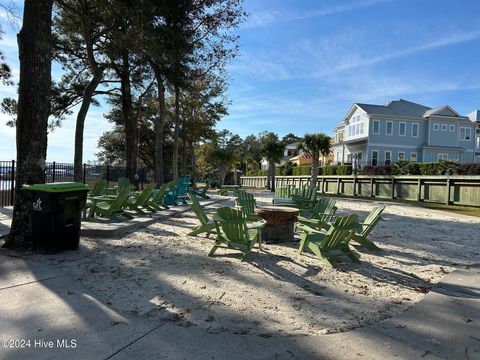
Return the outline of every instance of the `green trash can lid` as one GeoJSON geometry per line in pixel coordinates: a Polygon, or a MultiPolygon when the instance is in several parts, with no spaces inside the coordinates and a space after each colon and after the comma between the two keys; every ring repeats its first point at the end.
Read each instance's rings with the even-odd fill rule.
{"type": "Polygon", "coordinates": [[[23,189],[28,190],[34,191],[53,192],[57,193],[60,192],[67,192],[81,190],[88,190],[88,188],[85,184],[76,182],[59,182],[55,183],[39,184],[27,185],[23,185],[23,189]]]}

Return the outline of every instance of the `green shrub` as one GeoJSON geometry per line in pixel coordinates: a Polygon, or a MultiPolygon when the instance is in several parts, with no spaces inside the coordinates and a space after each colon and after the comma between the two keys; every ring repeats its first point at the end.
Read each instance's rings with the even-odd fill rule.
{"type": "Polygon", "coordinates": [[[440,164],[438,163],[421,163],[420,166],[420,174],[423,175],[438,175],[440,172],[440,164]]]}
{"type": "Polygon", "coordinates": [[[444,175],[458,175],[458,169],[460,165],[457,160],[440,160],[439,163],[439,174],[444,175]]]}
{"type": "Polygon", "coordinates": [[[310,175],[311,170],[310,166],[295,166],[297,167],[293,167],[292,172],[293,175],[297,176],[306,175],[310,175]]]}
{"type": "Polygon", "coordinates": [[[323,167],[323,171],[324,175],[336,175],[337,171],[337,166],[332,166],[328,165],[323,167]]]}
{"type": "Polygon", "coordinates": [[[268,170],[260,170],[257,175],[258,176],[267,176],[268,174],[268,170]]]}
{"type": "Polygon", "coordinates": [[[397,163],[393,164],[392,169],[392,175],[408,175],[409,171],[409,162],[406,160],[399,160],[397,163]]]}
{"type": "Polygon", "coordinates": [[[408,164],[408,175],[420,175],[420,164],[416,162],[412,162],[408,164]]]}
{"type": "Polygon", "coordinates": [[[353,171],[352,166],[353,165],[337,165],[336,168],[336,175],[351,175],[353,171]]]}

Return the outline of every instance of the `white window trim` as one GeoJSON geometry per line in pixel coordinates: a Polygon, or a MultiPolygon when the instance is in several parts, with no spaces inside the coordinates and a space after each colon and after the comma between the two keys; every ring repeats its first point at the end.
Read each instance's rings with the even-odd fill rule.
{"type": "Polygon", "coordinates": [[[407,126],[406,122],[399,122],[399,136],[406,136],[406,132],[407,126]],[[404,123],[404,127],[405,131],[403,135],[402,135],[400,131],[402,123],[403,125],[404,123]]]}
{"type": "Polygon", "coordinates": [[[469,127],[460,127],[459,132],[459,136],[460,136],[459,140],[462,141],[471,141],[472,139],[472,129],[469,127]],[[470,137],[469,139],[463,138],[461,138],[461,130],[464,129],[465,129],[465,136],[467,132],[468,129],[469,133],[469,137],[470,137]]]}
{"type": "Polygon", "coordinates": [[[433,123],[433,130],[435,131],[439,131],[440,129],[440,124],[438,123],[433,123]]]}
{"type": "Polygon", "coordinates": [[[406,155],[404,151],[398,151],[397,156],[398,161],[403,160],[407,160],[405,159],[405,155],[406,155]],[[400,154],[403,154],[403,159],[400,159],[400,154]]]}
{"type": "Polygon", "coordinates": [[[381,134],[380,133],[380,120],[373,120],[372,129],[372,134],[377,135],[381,134]],[[379,131],[375,132],[375,123],[379,124],[378,125],[378,130],[379,131]]]}
{"type": "Polygon", "coordinates": [[[411,129],[411,133],[412,137],[418,137],[419,133],[419,123],[417,122],[413,122],[412,125],[411,129]],[[417,128],[417,133],[418,134],[414,135],[413,129],[416,124],[417,128]]]}
{"type": "Polygon", "coordinates": [[[449,132],[455,132],[456,130],[456,125],[454,124],[449,124],[449,132]],[[453,127],[453,131],[452,129],[453,127]]]}
{"type": "Polygon", "coordinates": [[[439,153],[437,156],[437,161],[444,160],[448,160],[448,154],[446,153],[439,153]]]}
{"type": "Polygon", "coordinates": [[[417,152],[410,152],[410,161],[413,162],[412,158],[412,154],[415,154],[415,162],[418,162],[418,156],[417,152]]]}
{"type": "Polygon", "coordinates": [[[390,158],[389,162],[390,161],[389,165],[392,165],[392,151],[390,150],[386,150],[385,153],[384,161],[384,165],[388,165],[386,164],[387,158],[386,154],[389,153],[390,153],[390,158]]]}
{"type": "Polygon", "coordinates": [[[373,162],[373,157],[374,159],[373,155],[374,151],[377,155],[377,159],[376,157],[377,164],[376,165],[372,165],[374,166],[378,165],[379,161],[379,150],[373,150],[372,148],[371,153],[372,159],[371,157],[372,162],[371,163],[373,162]]]}
{"type": "Polygon", "coordinates": [[[441,131],[443,132],[447,132],[448,130],[448,124],[442,123],[441,126],[441,131]]]}
{"type": "Polygon", "coordinates": [[[385,131],[385,135],[389,136],[393,136],[393,121],[386,121],[385,131]],[[388,126],[389,122],[392,126],[391,127],[391,131],[390,135],[387,131],[388,129],[388,126]]]}

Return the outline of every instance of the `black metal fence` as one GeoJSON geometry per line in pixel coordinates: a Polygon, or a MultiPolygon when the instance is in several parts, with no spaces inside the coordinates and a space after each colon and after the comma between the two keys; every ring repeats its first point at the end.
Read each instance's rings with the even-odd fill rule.
{"type": "MultiPolygon", "coordinates": [[[[93,165],[83,164],[82,178],[82,182],[89,185],[93,184],[99,179],[106,179],[109,184],[117,182],[119,177],[126,177],[126,168],[107,165],[93,165]]],[[[14,160],[10,161],[0,161],[0,207],[13,206],[14,198],[15,177],[16,165],[14,160]]],[[[45,170],[46,180],[47,183],[56,182],[64,182],[73,181],[74,177],[74,165],[70,163],[47,162],[45,170]]],[[[138,175],[138,185],[141,190],[144,184],[153,181],[153,174],[147,169],[140,169],[138,175]]]]}

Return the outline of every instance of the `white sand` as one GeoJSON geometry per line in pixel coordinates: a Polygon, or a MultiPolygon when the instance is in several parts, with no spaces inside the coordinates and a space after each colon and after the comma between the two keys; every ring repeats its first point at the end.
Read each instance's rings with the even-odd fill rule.
{"type": "MultiPolygon", "coordinates": [[[[197,326],[214,333],[255,334],[266,337],[274,335],[325,334],[350,330],[360,326],[374,323],[404,311],[423,298],[424,293],[454,268],[478,262],[480,252],[479,229],[480,219],[406,205],[388,204],[384,213],[385,221],[381,222],[369,237],[384,250],[378,254],[358,250],[361,255],[360,263],[341,262],[334,268],[327,268],[316,258],[308,253],[298,256],[296,242],[275,245],[267,244],[265,252],[253,251],[243,263],[236,252],[219,249],[214,258],[206,256],[212,245],[212,238],[186,236],[190,228],[198,223],[192,211],[179,218],[174,218],[121,238],[109,239],[82,238],[80,251],[61,253],[53,256],[31,255],[30,259],[56,265],[73,274],[100,299],[115,309],[139,316],[152,317],[174,322],[182,326],[197,326]]],[[[339,213],[356,212],[363,218],[376,203],[370,201],[338,200],[339,213]]],[[[259,205],[271,203],[271,193],[255,192],[259,205]]],[[[215,206],[232,204],[231,198],[215,206]]]]}

